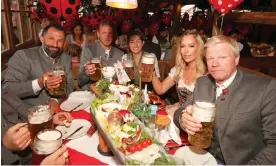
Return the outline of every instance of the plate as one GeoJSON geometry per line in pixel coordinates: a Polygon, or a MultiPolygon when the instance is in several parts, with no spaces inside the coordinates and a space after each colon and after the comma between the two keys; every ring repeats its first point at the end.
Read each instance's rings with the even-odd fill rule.
{"type": "Polygon", "coordinates": [[[65,111],[70,111],[74,108],[77,107],[77,108],[72,111],[75,111],[82,110],[86,108],[90,105],[90,99],[85,99],[81,98],[81,99],[74,98],[74,99],[72,98],[70,99],[69,99],[64,102],[60,105],[60,108],[65,111]],[[80,104],[83,103],[83,104],[78,107],[77,106],[80,104]]]}
{"type": "Polygon", "coordinates": [[[92,92],[91,94],[91,91],[74,91],[76,92],[72,92],[69,96],[69,100],[71,98],[84,98],[91,99],[91,100],[95,98],[95,96],[92,92]]]}
{"type": "Polygon", "coordinates": [[[86,135],[87,132],[91,126],[91,123],[89,121],[82,119],[74,119],[71,124],[70,127],[62,126],[57,126],[56,129],[60,131],[62,133],[62,137],[63,139],[70,135],[71,134],[75,131],[80,127],[83,126],[83,128],[81,129],[73,135],[67,139],[74,139],[79,138],[85,135],[86,135]]]}
{"type": "Polygon", "coordinates": [[[186,146],[178,149],[174,155],[180,158],[184,161],[186,165],[217,165],[217,161],[216,160],[211,153],[210,153],[203,149],[198,148],[194,146],[186,146]]]}

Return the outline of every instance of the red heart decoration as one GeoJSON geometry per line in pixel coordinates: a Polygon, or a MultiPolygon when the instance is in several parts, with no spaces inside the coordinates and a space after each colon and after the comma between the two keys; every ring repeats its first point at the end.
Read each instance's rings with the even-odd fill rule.
{"type": "Polygon", "coordinates": [[[215,7],[213,8],[216,8],[219,13],[224,14],[225,14],[234,9],[241,3],[244,1],[242,0],[208,0],[211,5],[215,7]]]}

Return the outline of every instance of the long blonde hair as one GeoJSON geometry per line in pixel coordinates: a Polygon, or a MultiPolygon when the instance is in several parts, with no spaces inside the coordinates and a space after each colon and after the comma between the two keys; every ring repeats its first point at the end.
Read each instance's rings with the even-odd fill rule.
{"type": "Polygon", "coordinates": [[[178,48],[176,58],[176,71],[174,77],[174,79],[176,82],[180,79],[178,78],[182,78],[182,74],[180,77],[181,71],[183,75],[186,69],[186,64],[182,57],[180,50],[181,48],[180,49],[181,40],[182,40],[184,36],[190,35],[194,36],[199,46],[197,51],[196,66],[195,73],[192,79],[192,83],[195,83],[196,79],[201,76],[206,72],[206,67],[203,61],[204,51],[204,43],[202,39],[197,30],[193,29],[194,30],[186,30],[182,35],[180,38],[180,39],[177,44],[178,48]]]}

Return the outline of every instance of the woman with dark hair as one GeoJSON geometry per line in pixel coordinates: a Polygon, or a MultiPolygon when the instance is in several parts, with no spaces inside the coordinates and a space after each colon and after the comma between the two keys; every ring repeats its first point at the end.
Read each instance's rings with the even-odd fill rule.
{"type": "MultiPolygon", "coordinates": [[[[133,82],[135,85],[139,85],[139,73],[141,66],[141,62],[142,56],[147,54],[151,54],[153,53],[144,52],[143,49],[145,39],[144,35],[141,30],[137,29],[133,30],[128,36],[128,43],[129,53],[124,55],[123,54],[122,60],[124,64],[124,61],[131,60],[134,68],[134,75],[133,82]]],[[[155,55],[153,54],[155,57],[155,62],[154,66],[157,77],[160,77],[159,69],[158,65],[158,61],[155,55]]]]}
{"type": "Polygon", "coordinates": [[[86,35],[84,33],[84,28],[82,24],[78,23],[74,25],[73,30],[71,33],[71,35],[67,35],[66,40],[65,46],[64,47],[66,51],[68,49],[68,45],[71,44],[76,44],[82,47],[84,47],[85,46],[87,42],[86,39],[86,35]]]}

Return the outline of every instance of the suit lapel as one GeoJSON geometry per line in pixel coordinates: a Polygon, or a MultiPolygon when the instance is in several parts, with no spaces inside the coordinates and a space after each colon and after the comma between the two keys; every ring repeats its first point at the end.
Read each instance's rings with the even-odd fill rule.
{"type": "Polygon", "coordinates": [[[242,78],[242,73],[239,69],[235,78],[228,88],[228,93],[224,95],[223,94],[217,98],[216,103],[217,110],[216,113],[216,123],[219,124],[218,129],[218,137],[221,138],[223,137],[226,131],[226,126],[229,124],[232,117],[232,115],[235,110],[230,109],[228,108],[232,108],[231,105],[233,105],[234,106],[238,104],[235,102],[239,102],[238,101],[234,99],[237,97],[236,88],[241,80],[242,78]]]}

